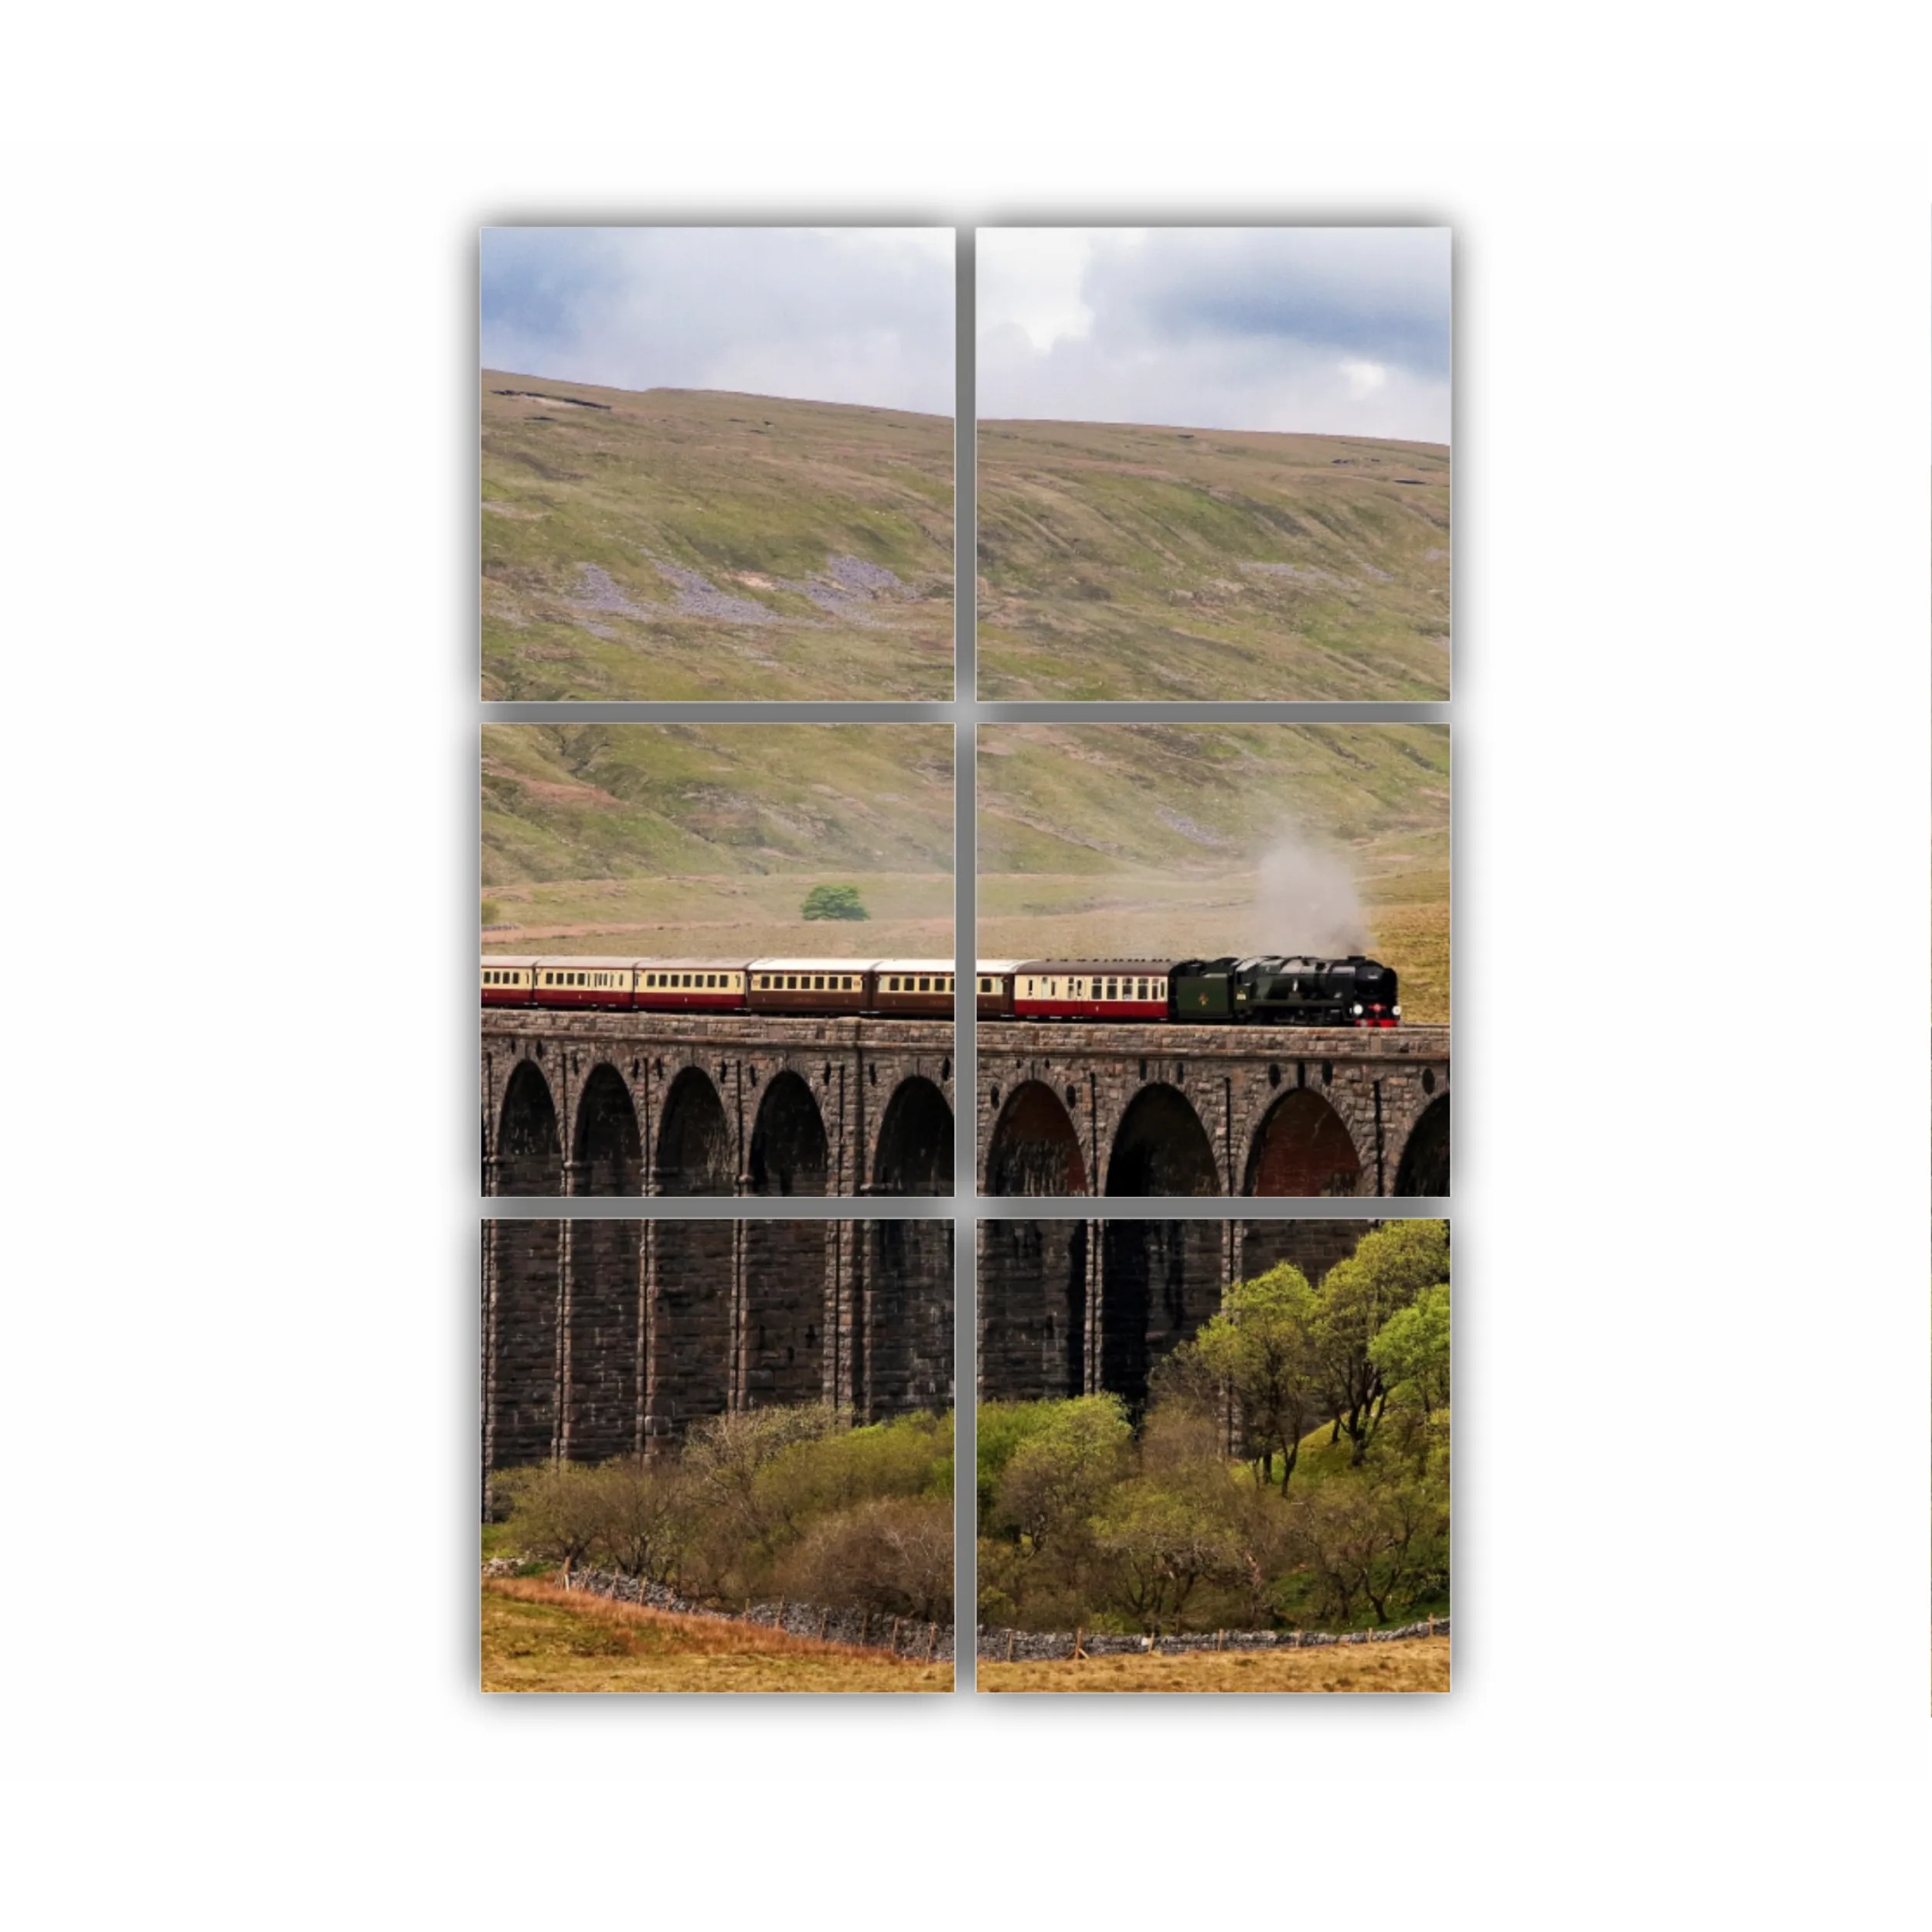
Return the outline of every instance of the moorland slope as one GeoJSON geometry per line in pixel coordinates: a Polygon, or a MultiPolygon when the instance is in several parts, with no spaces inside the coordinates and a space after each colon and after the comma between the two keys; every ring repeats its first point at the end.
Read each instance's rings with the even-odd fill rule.
{"type": "Polygon", "coordinates": [[[488,699],[950,699],[952,696],[954,427],[949,417],[702,390],[626,391],[488,370],[481,376],[482,695],[488,699]]]}
{"type": "Polygon", "coordinates": [[[947,726],[489,726],[482,732],[481,880],[488,951],[694,951],[724,955],[798,951],[843,956],[952,953],[953,735],[947,726]],[[856,883],[871,917],[866,923],[801,921],[804,894],[817,883],[856,883]]]}
{"type": "Polygon", "coordinates": [[[1451,455],[1447,446],[1357,438],[1047,421],[987,420],[978,425],[978,651],[980,696],[988,699],[1220,699],[1438,701],[1449,696],[1451,455]]]}

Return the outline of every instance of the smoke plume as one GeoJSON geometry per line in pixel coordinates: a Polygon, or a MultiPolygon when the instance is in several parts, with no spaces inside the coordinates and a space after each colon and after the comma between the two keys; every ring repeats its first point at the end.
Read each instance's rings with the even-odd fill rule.
{"type": "Polygon", "coordinates": [[[1298,830],[1287,827],[1277,837],[1258,862],[1256,896],[1244,936],[1244,950],[1258,954],[1344,955],[1369,951],[1371,936],[1350,866],[1342,856],[1316,845],[1298,830]]]}

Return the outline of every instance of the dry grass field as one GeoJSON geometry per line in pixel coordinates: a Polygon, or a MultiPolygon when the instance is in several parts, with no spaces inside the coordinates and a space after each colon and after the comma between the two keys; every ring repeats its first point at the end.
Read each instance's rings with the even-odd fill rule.
{"type": "Polygon", "coordinates": [[[954,1671],[950,1662],[930,1664],[809,1640],[726,1620],[677,1616],[574,1592],[535,1579],[488,1578],[481,1585],[481,1689],[488,1692],[951,1692],[954,1671]]]}
{"type": "Polygon", "coordinates": [[[988,1692],[1441,1692],[1450,1689],[1450,1638],[1445,1636],[1375,1645],[1338,1645],[1307,1651],[1106,1656],[1080,1661],[1003,1663],[981,1661],[978,1667],[978,1688],[988,1692]]]}

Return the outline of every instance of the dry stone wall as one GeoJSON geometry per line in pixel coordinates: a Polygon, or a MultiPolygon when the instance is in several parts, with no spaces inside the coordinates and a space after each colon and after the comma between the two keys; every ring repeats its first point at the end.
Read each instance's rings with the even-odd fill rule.
{"type": "Polygon", "coordinates": [[[744,1622],[784,1631],[794,1636],[879,1650],[923,1662],[951,1661],[954,1655],[954,1629],[951,1624],[821,1606],[787,1600],[750,1604],[736,1612],[685,1599],[665,1587],[610,1571],[587,1570],[574,1573],[564,1587],[674,1614],[744,1622]]]}
{"type": "Polygon", "coordinates": [[[1001,1628],[982,1628],[978,1632],[977,1655],[984,1660],[998,1662],[1057,1661],[1073,1658],[1077,1649],[1090,1656],[1142,1654],[1155,1650],[1165,1653],[1294,1649],[1398,1641],[1451,1634],[1451,1620],[1445,1616],[1393,1628],[1334,1634],[1296,1631],[1195,1632],[1163,1634],[1157,1641],[1140,1634],[1076,1632],[1038,1633],[1001,1628]]]}

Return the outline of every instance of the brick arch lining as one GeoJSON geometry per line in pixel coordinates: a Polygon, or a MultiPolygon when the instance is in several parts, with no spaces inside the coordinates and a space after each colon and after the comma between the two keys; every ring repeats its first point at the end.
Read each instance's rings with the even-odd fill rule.
{"type": "Polygon", "coordinates": [[[1427,1101],[1408,1128],[1396,1165],[1393,1192],[1402,1196],[1447,1196],[1450,1192],[1451,1136],[1451,1095],[1446,1088],[1427,1101]]]}
{"type": "Polygon", "coordinates": [[[1104,1177],[1104,1192],[1110,1195],[1182,1196],[1214,1194],[1220,1192],[1220,1179],[1213,1140],[1194,1104],[1181,1087],[1156,1080],[1141,1086],[1123,1110],[1111,1136],[1104,1177]]]}
{"type": "Polygon", "coordinates": [[[644,1162],[641,1124],[628,1085],[621,1071],[609,1060],[600,1060],[580,1084],[573,1100],[572,1161],[574,1169],[573,1192],[592,1196],[634,1196],[643,1191],[644,1162]]]}
{"type": "Polygon", "coordinates": [[[784,1068],[764,1082],[751,1134],[747,1163],[748,1191],[755,1194],[822,1196],[826,1192],[830,1160],[829,1141],[821,1110],[807,1080],[796,1070],[784,1068]]]}
{"type": "Polygon", "coordinates": [[[922,1073],[909,1073],[897,1082],[880,1114],[869,1168],[872,1192],[949,1196],[954,1191],[954,1113],[947,1097],[937,1083],[922,1073]]]}
{"type": "Polygon", "coordinates": [[[736,1192],[736,1164],[730,1119],[715,1083],[703,1066],[689,1063],[670,1079],[664,1096],[655,1156],[655,1192],[664,1195],[731,1195],[736,1192]]]}
{"type": "Polygon", "coordinates": [[[1347,1118],[1325,1092],[1297,1085],[1273,1099],[1254,1128],[1248,1143],[1242,1192],[1248,1196],[1352,1196],[1362,1192],[1365,1178],[1372,1189],[1374,1177],[1364,1154],[1347,1118]]]}
{"type": "Polygon", "coordinates": [[[1077,1128],[1059,1095],[1043,1081],[1032,1078],[1017,1083],[1004,1097],[987,1146],[985,1190],[990,1196],[1083,1195],[1089,1191],[1087,1166],[1077,1128]]]}
{"type": "Polygon", "coordinates": [[[536,1060],[523,1057],[515,1062],[505,1077],[496,1115],[495,1156],[498,1194],[509,1196],[556,1196],[563,1192],[563,1158],[561,1121],[550,1081],[536,1060]]]}

